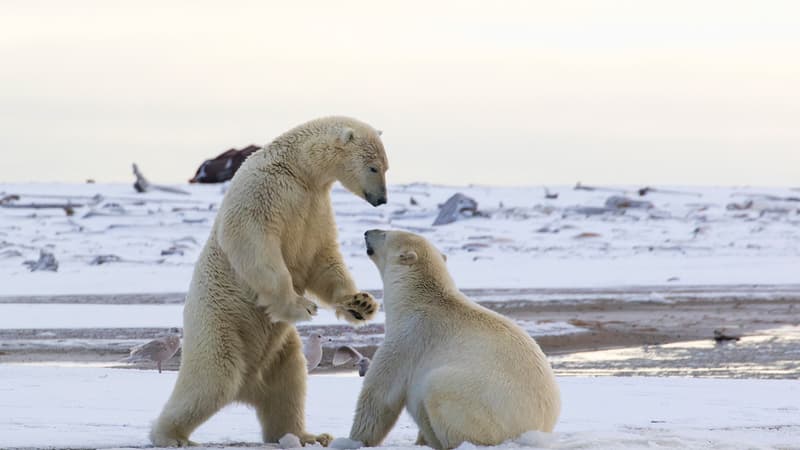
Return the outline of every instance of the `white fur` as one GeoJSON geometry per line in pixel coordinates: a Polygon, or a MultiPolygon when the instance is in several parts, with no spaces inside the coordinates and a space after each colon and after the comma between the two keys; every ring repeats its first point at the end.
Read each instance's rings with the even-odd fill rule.
{"type": "Polygon", "coordinates": [[[560,396],[552,370],[545,356],[535,341],[512,321],[469,300],[456,288],[439,251],[421,237],[406,232],[373,230],[367,233],[367,244],[384,281],[384,306],[386,313],[386,335],[384,343],[377,352],[363,385],[350,438],[372,446],[380,444],[405,406],[420,428],[418,443],[442,449],[454,448],[465,442],[481,445],[497,445],[531,430],[552,431],[560,411],[560,396]]]}
{"type": "Polygon", "coordinates": [[[237,401],[255,406],[265,442],[275,442],[289,432],[297,436],[302,443],[327,442],[331,436],[311,434],[305,431],[304,410],[306,386],[306,366],[301,343],[293,322],[311,319],[317,305],[305,296],[307,291],[353,323],[361,323],[377,314],[378,305],[369,294],[358,292],[339,251],[329,192],[336,179],[361,197],[385,198],[384,174],[388,166],[381,141],[370,126],[349,118],[333,117],[312,121],[292,129],[246,159],[230,183],[210,235],[196,265],[184,308],[184,341],[181,367],[175,388],[150,434],[155,446],[187,445],[192,431],[226,404],[237,401]],[[345,128],[350,137],[343,143],[339,140],[345,128]]]}

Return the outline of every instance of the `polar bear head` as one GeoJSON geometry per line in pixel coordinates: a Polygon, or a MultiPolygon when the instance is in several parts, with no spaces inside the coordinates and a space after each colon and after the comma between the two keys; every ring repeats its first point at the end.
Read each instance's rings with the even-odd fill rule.
{"type": "Polygon", "coordinates": [[[380,136],[381,132],[359,122],[351,121],[336,129],[334,145],[339,156],[336,177],[341,184],[356,195],[363,198],[373,206],[378,206],[387,202],[387,194],[385,174],[388,169],[388,160],[380,136]]]}
{"type": "Polygon", "coordinates": [[[441,280],[450,280],[446,265],[446,256],[439,251],[434,245],[421,236],[412,233],[400,231],[375,230],[368,230],[365,234],[367,253],[380,272],[385,284],[396,281],[405,282],[413,279],[422,280],[428,279],[441,280]]]}

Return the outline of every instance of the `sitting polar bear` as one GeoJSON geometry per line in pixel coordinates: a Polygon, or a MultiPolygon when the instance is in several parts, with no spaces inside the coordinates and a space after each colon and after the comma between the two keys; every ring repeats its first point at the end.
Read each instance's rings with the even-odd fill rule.
{"type": "Polygon", "coordinates": [[[317,305],[305,296],[307,291],[353,324],[373,318],[379,307],[371,295],[358,291],[339,252],[336,227],[329,193],[335,180],[376,207],[386,202],[385,173],[389,165],[377,130],[364,123],[345,117],[329,117],[308,122],[281,135],[266,147],[250,155],[236,173],[223,200],[207,242],[197,262],[184,307],[184,342],[180,371],[173,391],[151,432],[151,442],[157,446],[180,446],[190,444],[189,435],[202,423],[227,404],[240,401],[255,407],[265,442],[274,442],[291,432],[304,444],[316,441],[327,444],[330,436],[307,433],[304,415],[307,369],[298,332],[292,323],[310,319],[317,311],[317,305]]]}
{"type": "Polygon", "coordinates": [[[371,230],[365,233],[368,254],[380,271],[384,285],[384,307],[386,315],[385,341],[377,352],[364,381],[349,439],[334,440],[334,447],[377,446],[392,428],[404,405],[419,427],[418,444],[443,449],[455,448],[464,442],[480,445],[496,445],[532,430],[551,432],[560,413],[560,395],[551,367],[537,343],[512,321],[473,302],[458,291],[446,268],[444,255],[422,237],[407,232],[371,230]]]}

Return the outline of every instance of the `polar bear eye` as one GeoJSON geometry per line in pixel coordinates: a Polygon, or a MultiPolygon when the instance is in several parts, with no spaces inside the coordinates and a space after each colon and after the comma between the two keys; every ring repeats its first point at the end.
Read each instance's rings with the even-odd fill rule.
{"type": "Polygon", "coordinates": [[[369,167],[370,172],[374,173],[378,173],[378,169],[375,167],[369,167]]]}

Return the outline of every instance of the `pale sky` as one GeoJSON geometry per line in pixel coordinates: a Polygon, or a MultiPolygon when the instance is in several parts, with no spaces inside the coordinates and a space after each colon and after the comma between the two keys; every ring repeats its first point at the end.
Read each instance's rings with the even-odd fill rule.
{"type": "Polygon", "coordinates": [[[747,0],[593,1],[340,1],[336,2],[60,1],[23,0],[0,3],[0,181],[132,181],[129,164],[135,161],[153,182],[181,182],[190,178],[201,161],[231,147],[265,143],[300,122],[331,114],[354,116],[382,130],[390,162],[389,182],[425,181],[450,184],[634,184],[800,185],[800,4],[796,1],[747,0]]]}

